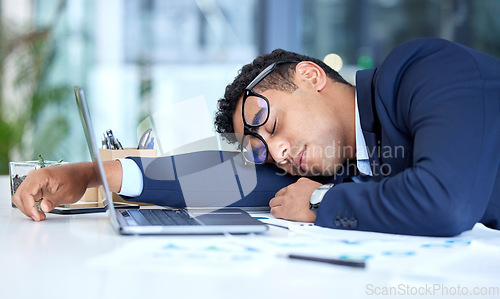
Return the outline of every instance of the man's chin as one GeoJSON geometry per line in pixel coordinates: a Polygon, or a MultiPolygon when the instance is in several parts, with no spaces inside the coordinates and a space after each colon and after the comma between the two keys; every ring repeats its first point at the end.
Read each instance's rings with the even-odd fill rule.
{"type": "Polygon", "coordinates": [[[308,170],[294,170],[286,171],[290,174],[296,176],[308,177],[327,176],[332,176],[335,174],[327,171],[318,170],[310,169],[308,170]]]}
{"type": "Polygon", "coordinates": [[[314,177],[322,176],[326,177],[335,176],[340,169],[342,167],[338,167],[316,168],[313,167],[300,172],[299,176],[314,177]]]}
{"type": "Polygon", "coordinates": [[[282,169],[285,172],[291,175],[295,176],[310,177],[314,177],[323,176],[327,177],[336,175],[336,174],[339,169],[338,167],[326,167],[326,169],[322,167],[308,167],[305,169],[301,169],[303,168],[298,169],[294,167],[290,168],[286,167],[282,167],[278,164],[276,164],[277,167],[282,169]]]}

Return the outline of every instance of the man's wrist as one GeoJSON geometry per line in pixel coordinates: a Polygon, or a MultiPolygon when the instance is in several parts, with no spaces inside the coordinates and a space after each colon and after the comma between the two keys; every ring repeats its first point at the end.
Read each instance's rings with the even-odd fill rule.
{"type": "Polygon", "coordinates": [[[86,182],[87,188],[89,188],[98,187],[101,183],[96,172],[94,167],[93,162],[80,162],[78,163],[69,163],[65,165],[61,165],[60,167],[76,167],[74,171],[76,173],[80,176],[80,179],[84,182],[86,182]]]}

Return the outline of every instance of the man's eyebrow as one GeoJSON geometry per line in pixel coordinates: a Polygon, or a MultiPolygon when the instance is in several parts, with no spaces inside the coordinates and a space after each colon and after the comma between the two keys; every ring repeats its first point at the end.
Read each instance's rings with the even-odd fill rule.
{"type": "Polygon", "coordinates": [[[256,126],[259,122],[259,120],[263,115],[265,111],[264,107],[263,109],[262,107],[255,115],[252,121],[252,125],[256,126]]]}

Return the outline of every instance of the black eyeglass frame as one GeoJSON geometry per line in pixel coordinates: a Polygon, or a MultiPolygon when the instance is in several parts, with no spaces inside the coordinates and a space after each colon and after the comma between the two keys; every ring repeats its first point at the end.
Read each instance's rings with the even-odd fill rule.
{"type": "Polygon", "coordinates": [[[270,113],[270,107],[269,102],[267,98],[253,91],[253,88],[272,72],[279,64],[288,63],[298,63],[301,61],[279,61],[273,63],[267,67],[254,78],[245,89],[242,104],[242,116],[244,127],[244,133],[241,144],[241,153],[245,150],[244,146],[245,138],[250,135],[260,140],[264,144],[266,152],[266,156],[263,162],[249,161],[243,153],[244,158],[247,163],[258,164],[263,164],[267,161],[269,154],[269,150],[268,146],[263,137],[256,133],[251,131],[251,130],[262,126],[266,124],[268,120],[270,113]],[[247,122],[244,111],[246,99],[250,96],[254,96],[258,97],[262,99],[266,102],[267,106],[267,113],[266,118],[261,124],[257,125],[253,125],[247,122]]]}

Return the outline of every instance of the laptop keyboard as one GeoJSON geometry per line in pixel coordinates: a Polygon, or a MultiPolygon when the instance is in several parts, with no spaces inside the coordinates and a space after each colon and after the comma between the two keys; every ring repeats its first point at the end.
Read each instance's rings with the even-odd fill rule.
{"type": "Polygon", "coordinates": [[[144,225],[149,226],[162,226],[197,225],[201,225],[184,210],[180,209],[139,209],[137,210],[127,210],[119,211],[123,214],[125,212],[129,214],[139,225],[144,226],[144,225]]]}

